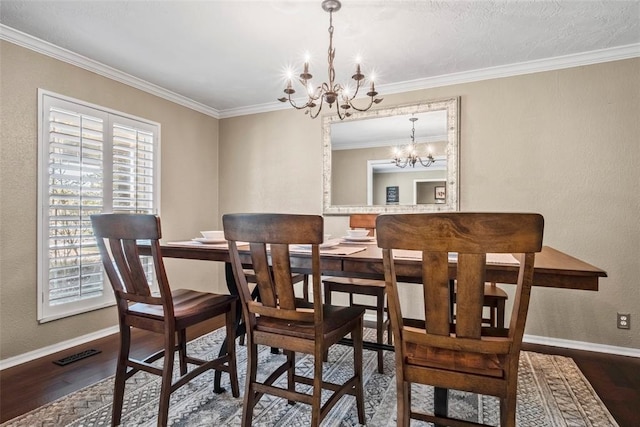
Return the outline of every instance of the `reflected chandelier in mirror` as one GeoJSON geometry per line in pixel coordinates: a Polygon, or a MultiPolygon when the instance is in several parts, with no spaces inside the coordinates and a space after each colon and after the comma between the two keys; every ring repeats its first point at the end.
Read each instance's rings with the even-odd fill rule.
{"type": "Polygon", "coordinates": [[[335,115],[323,116],[323,213],[329,215],[346,215],[355,213],[422,212],[451,211],[458,210],[459,97],[441,100],[429,101],[358,113],[342,121],[335,115]],[[414,155],[423,159],[429,166],[415,162],[415,167],[398,168],[398,149],[412,147],[414,155]]]}

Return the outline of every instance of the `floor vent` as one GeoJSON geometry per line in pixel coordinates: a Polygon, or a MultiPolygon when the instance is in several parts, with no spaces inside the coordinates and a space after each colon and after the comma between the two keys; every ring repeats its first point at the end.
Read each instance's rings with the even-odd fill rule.
{"type": "Polygon", "coordinates": [[[93,349],[90,349],[83,351],[63,358],[52,362],[56,364],[56,365],[63,366],[67,365],[82,359],[101,353],[101,351],[93,349]]]}

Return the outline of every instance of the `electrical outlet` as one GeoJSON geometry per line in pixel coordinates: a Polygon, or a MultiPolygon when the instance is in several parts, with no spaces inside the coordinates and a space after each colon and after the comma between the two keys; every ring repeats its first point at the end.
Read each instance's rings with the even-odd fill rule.
{"type": "Polygon", "coordinates": [[[617,328],[620,329],[630,329],[630,314],[626,313],[617,313],[617,328]]]}

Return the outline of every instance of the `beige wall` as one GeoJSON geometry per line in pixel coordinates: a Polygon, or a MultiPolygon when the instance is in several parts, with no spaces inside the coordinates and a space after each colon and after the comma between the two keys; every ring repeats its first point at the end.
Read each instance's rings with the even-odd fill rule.
{"type": "MultiPolygon", "coordinates": [[[[386,96],[382,107],[426,100],[461,96],[460,201],[461,210],[537,211],[546,217],[545,243],[606,269],[610,277],[601,280],[600,292],[534,289],[527,334],[617,346],[640,348],[640,283],[640,223],[637,216],[640,211],[640,127],[640,59],[635,59],[386,96]],[[631,331],[615,329],[615,312],[631,312],[631,331]]],[[[221,213],[245,211],[322,213],[322,145],[321,122],[291,110],[218,120],[89,72],[5,42],[0,42],[0,359],[4,359],[113,326],[117,322],[112,308],[38,325],[36,319],[36,159],[37,149],[36,96],[38,87],[159,122],[162,127],[162,214],[164,237],[168,240],[195,236],[199,230],[219,227],[221,213]]],[[[169,276],[182,286],[223,290],[221,269],[214,263],[180,260],[168,261],[169,276]]],[[[348,224],[345,217],[326,217],[326,232],[340,236],[348,224]]]]}
{"type": "MultiPolygon", "coordinates": [[[[542,213],[546,218],[545,243],[607,270],[609,277],[601,280],[600,292],[535,288],[526,332],[533,335],[616,346],[640,348],[640,257],[640,193],[638,189],[640,182],[640,58],[607,63],[385,96],[383,107],[432,99],[461,96],[460,181],[460,208],[466,211],[530,211],[542,213]],[[617,330],[615,324],[617,311],[631,313],[632,330],[617,330]]],[[[300,112],[286,110],[275,112],[220,120],[220,212],[249,211],[284,211],[321,213],[322,134],[320,120],[312,121],[300,112]]],[[[325,222],[326,232],[340,236],[348,224],[345,217],[328,217],[325,222]]]]}
{"type": "MultiPolygon", "coordinates": [[[[37,142],[37,89],[41,88],[161,123],[162,190],[161,209],[164,238],[169,239],[196,237],[198,230],[219,227],[218,204],[218,120],[106,78],[0,40],[0,106],[1,112],[0,145],[0,360],[91,333],[118,324],[114,307],[39,325],[36,319],[36,258],[37,142]]],[[[202,288],[218,275],[219,268],[213,264],[194,261],[169,261],[167,267],[170,279],[176,277],[180,286],[202,288]]]]}

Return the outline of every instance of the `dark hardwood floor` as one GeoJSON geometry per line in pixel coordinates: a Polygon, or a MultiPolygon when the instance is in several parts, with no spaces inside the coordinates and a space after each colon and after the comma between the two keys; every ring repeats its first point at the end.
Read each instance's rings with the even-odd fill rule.
{"type": "MultiPolygon", "coordinates": [[[[0,422],[4,422],[52,401],[103,379],[113,374],[118,351],[118,339],[116,334],[108,337],[27,363],[0,371],[0,422]],[[101,353],[62,367],[51,362],[90,348],[100,350],[101,353]]],[[[613,355],[529,344],[525,344],[523,349],[550,354],[557,354],[572,357],[621,427],[640,427],[640,359],[613,355]]],[[[161,348],[160,336],[146,332],[134,331],[134,345],[131,351],[140,356],[161,348]]],[[[191,339],[223,325],[220,318],[188,332],[191,339]]]]}

